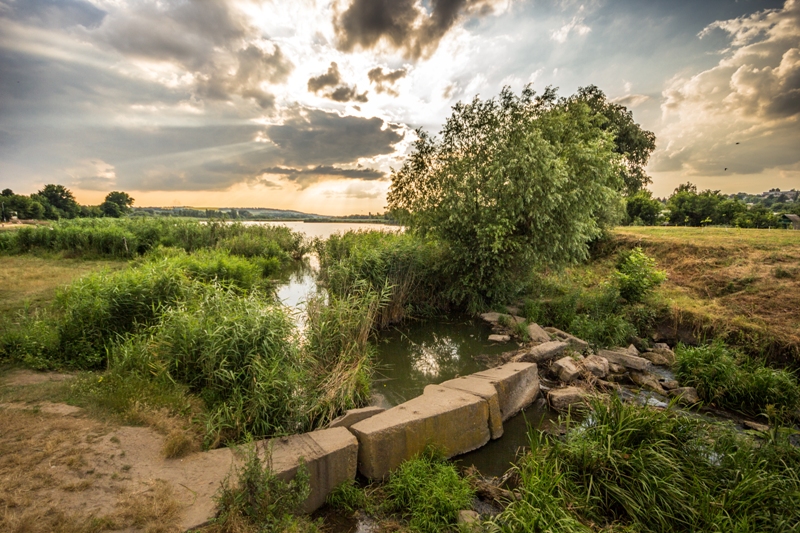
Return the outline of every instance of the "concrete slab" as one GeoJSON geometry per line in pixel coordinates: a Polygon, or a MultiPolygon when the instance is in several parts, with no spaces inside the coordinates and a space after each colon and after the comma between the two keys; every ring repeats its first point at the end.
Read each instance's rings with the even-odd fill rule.
{"type": "Polygon", "coordinates": [[[532,363],[512,362],[497,367],[473,374],[472,376],[490,381],[497,391],[503,421],[507,420],[518,412],[532,403],[537,397],[539,393],[539,381],[537,365],[532,363]]]}
{"type": "Polygon", "coordinates": [[[386,409],[379,406],[369,406],[362,408],[349,410],[329,423],[328,428],[343,427],[347,428],[360,421],[380,413],[386,409]]]}
{"type": "Polygon", "coordinates": [[[539,363],[548,361],[555,358],[563,353],[568,347],[568,343],[560,341],[549,341],[534,347],[528,352],[514,357],[513,362],[539,363]]]}
{"type": "Polygon", "coordinates": [[[501,437],[503,433],[503,420],[499,400],[498,392],[494,384],[490,381],[484,378],[471,375],[457,378],[441,383],[441,386],[463,391],[480,397],[488,402],[489,410],[489,426],[492,439],[496,439],[501,437]]]}
{"type": "Polygon", "coordinates": [[[648,371],[652,368],[652,363],[646,359],[638,356],[632,355],[624,349],[618,350],[599,350],[598,355],[605,358],[611,363],[615,363],[630,369],[641,371],[648,371]]]}
{"type": "Polygon", "coordinates": [[[554,362],[551,368],[556,374],[559,380],[565,383],[569,383],[571,382],[580,376],[580,368],[574,359],[568,356],[566,356],[554,362]]]}
{"type": "Polygon", "coordinates": [[[528,334],[530,338],[531,342],[538,343],[544,343],[550,341],[550,335],[542,328],[538,324],[534,323],[530,323],[527,327],[528,334]]]}
{"type": "Polygon", "coordinates": [[[440,447],[448,458],[482,447],[490,439],[488,402],[478,396],[461,391],[436,385],[429,385],[424,390],[423,395],[353,425],[350,429],[358,439],[358,468],[360,473],[371,480],[383,478],[402,463],[423,451],[428,444],[440,447]]]}
{"type": "Polygon", "coordinates": [[[303,507],[303,511],[309,513],[323,505],[327,496],[335,487],[343,482],[355,479],[359,446],[356,438],[344,426],[259,442],[260,449],[270,445],[272,449],[271,468],[277,477],[286,481],[293,479],[303,458],[309,473],[310,494],[303,507]]]}

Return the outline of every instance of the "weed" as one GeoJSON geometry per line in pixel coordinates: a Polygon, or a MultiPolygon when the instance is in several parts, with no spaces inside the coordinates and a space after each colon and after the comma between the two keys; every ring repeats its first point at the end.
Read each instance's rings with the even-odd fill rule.
{"type": "Polygon", "coordinates": [[[630,339],[636,335],[636,328],[624,318],[617,315],[612,314],[599,318],[593,318],[587,315],[577,316],[570,326],[569,331],[578,337],[590,343],[592,347],[596,349],[627,345],[630,339]]]}
{"type": "Polygon", "coordinates": [[[162,449],[162,454],[166,459],[182,458],[195,450],[195,441],[193,437],[188,431],[181,429],[175,429],[166,436],[162,449]]]}
{"type": "Polygon", "coordinates": [[[367,505],[367,497],[365,491],[356,485],[354,481],[346,481],[335,487],[326,500],[329,505],[336,509],[343,510],[350,513],[363,508],[367,505]]]}
{"type": "Polygon", "coordinates": [[[407,519],[412,530],[425,533],[441,531],[456,524],[458,510],[470,508],[474,494],[468,480],[461,477],[455,467],[437,456],[433,450],[429,449],[415,458],[405,462],[391,475],[386,486],[387,504],[391,510],[402,513],[407,519]]]}
{"type": "Polygon", "coordinates": [[[655,260],[645,254],[642,249],[637,247],[632,250],[621,252],[617,262],[617,270],[614,276],[622,297],[632,303],[640,302],[666,279],[666,272],[657,270],[655,260]]]}

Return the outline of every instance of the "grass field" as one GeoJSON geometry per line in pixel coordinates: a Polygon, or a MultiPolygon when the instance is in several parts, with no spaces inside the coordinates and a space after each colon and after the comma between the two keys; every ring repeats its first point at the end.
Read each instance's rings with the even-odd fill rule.
{"type": "Polygon", "coordinates": [[[763,350],[782,353],[779,358],[791,357],[797,362],[800,358],[800,231],[720,228],[646,227],[625,227],[614,230],[614,246],[628,248],[638,246],[657,260],[659,267],[667,271],[669,278],[660,291],[667,300],[676,319],[692,323],[709,333],[731,337],[729,341],[763,346],[763,350]]]}

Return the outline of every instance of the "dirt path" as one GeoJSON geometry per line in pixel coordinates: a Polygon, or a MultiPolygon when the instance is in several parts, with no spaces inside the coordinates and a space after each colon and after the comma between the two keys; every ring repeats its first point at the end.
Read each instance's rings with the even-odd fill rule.
{"type": "MultiPolygon", "coordinates": [[[[5,402],[0,408],[0,531],[19,532],[64,532],[120,530],[158,532],[181,531],[204,522],[213,514],[213,495],[232,466],[233,454],[227,449],[192,454],[180,459],[164,459],[161,452],[165,437],[151,428],[120,426],[92,419],[81,409],[64,404],[48,402],[5,402]]],[[[16,371],[1,377],[0,387],[33,385],[47,381],[69,379],[69,375],[57,375],[16,371]]]]}

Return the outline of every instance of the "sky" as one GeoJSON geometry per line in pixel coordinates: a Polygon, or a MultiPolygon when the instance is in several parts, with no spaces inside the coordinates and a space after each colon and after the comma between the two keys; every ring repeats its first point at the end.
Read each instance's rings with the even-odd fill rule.
{"type": "Polygon", "coordinates": [[[505,85],[518,92],[529,82],[538,93],[553,85],[565,97],[583,86],[596,85],[612,100],[628,107],[638,123],[656,134],[656,148],[647,167],[655,196],[668,196],[678,184],[690,181],[698,186],[728,193],[800,188],[800,0],[584,0],[0,0],[0,187],[29,195],[48,183],[65,184],[82,204],[98,204],[112,189],[129,192],[139,206],[270,207],[333,215],[383,212],[392,168],[399,168],[420,127],[436,135],[456,102],[496,96],[505,85]]]}

